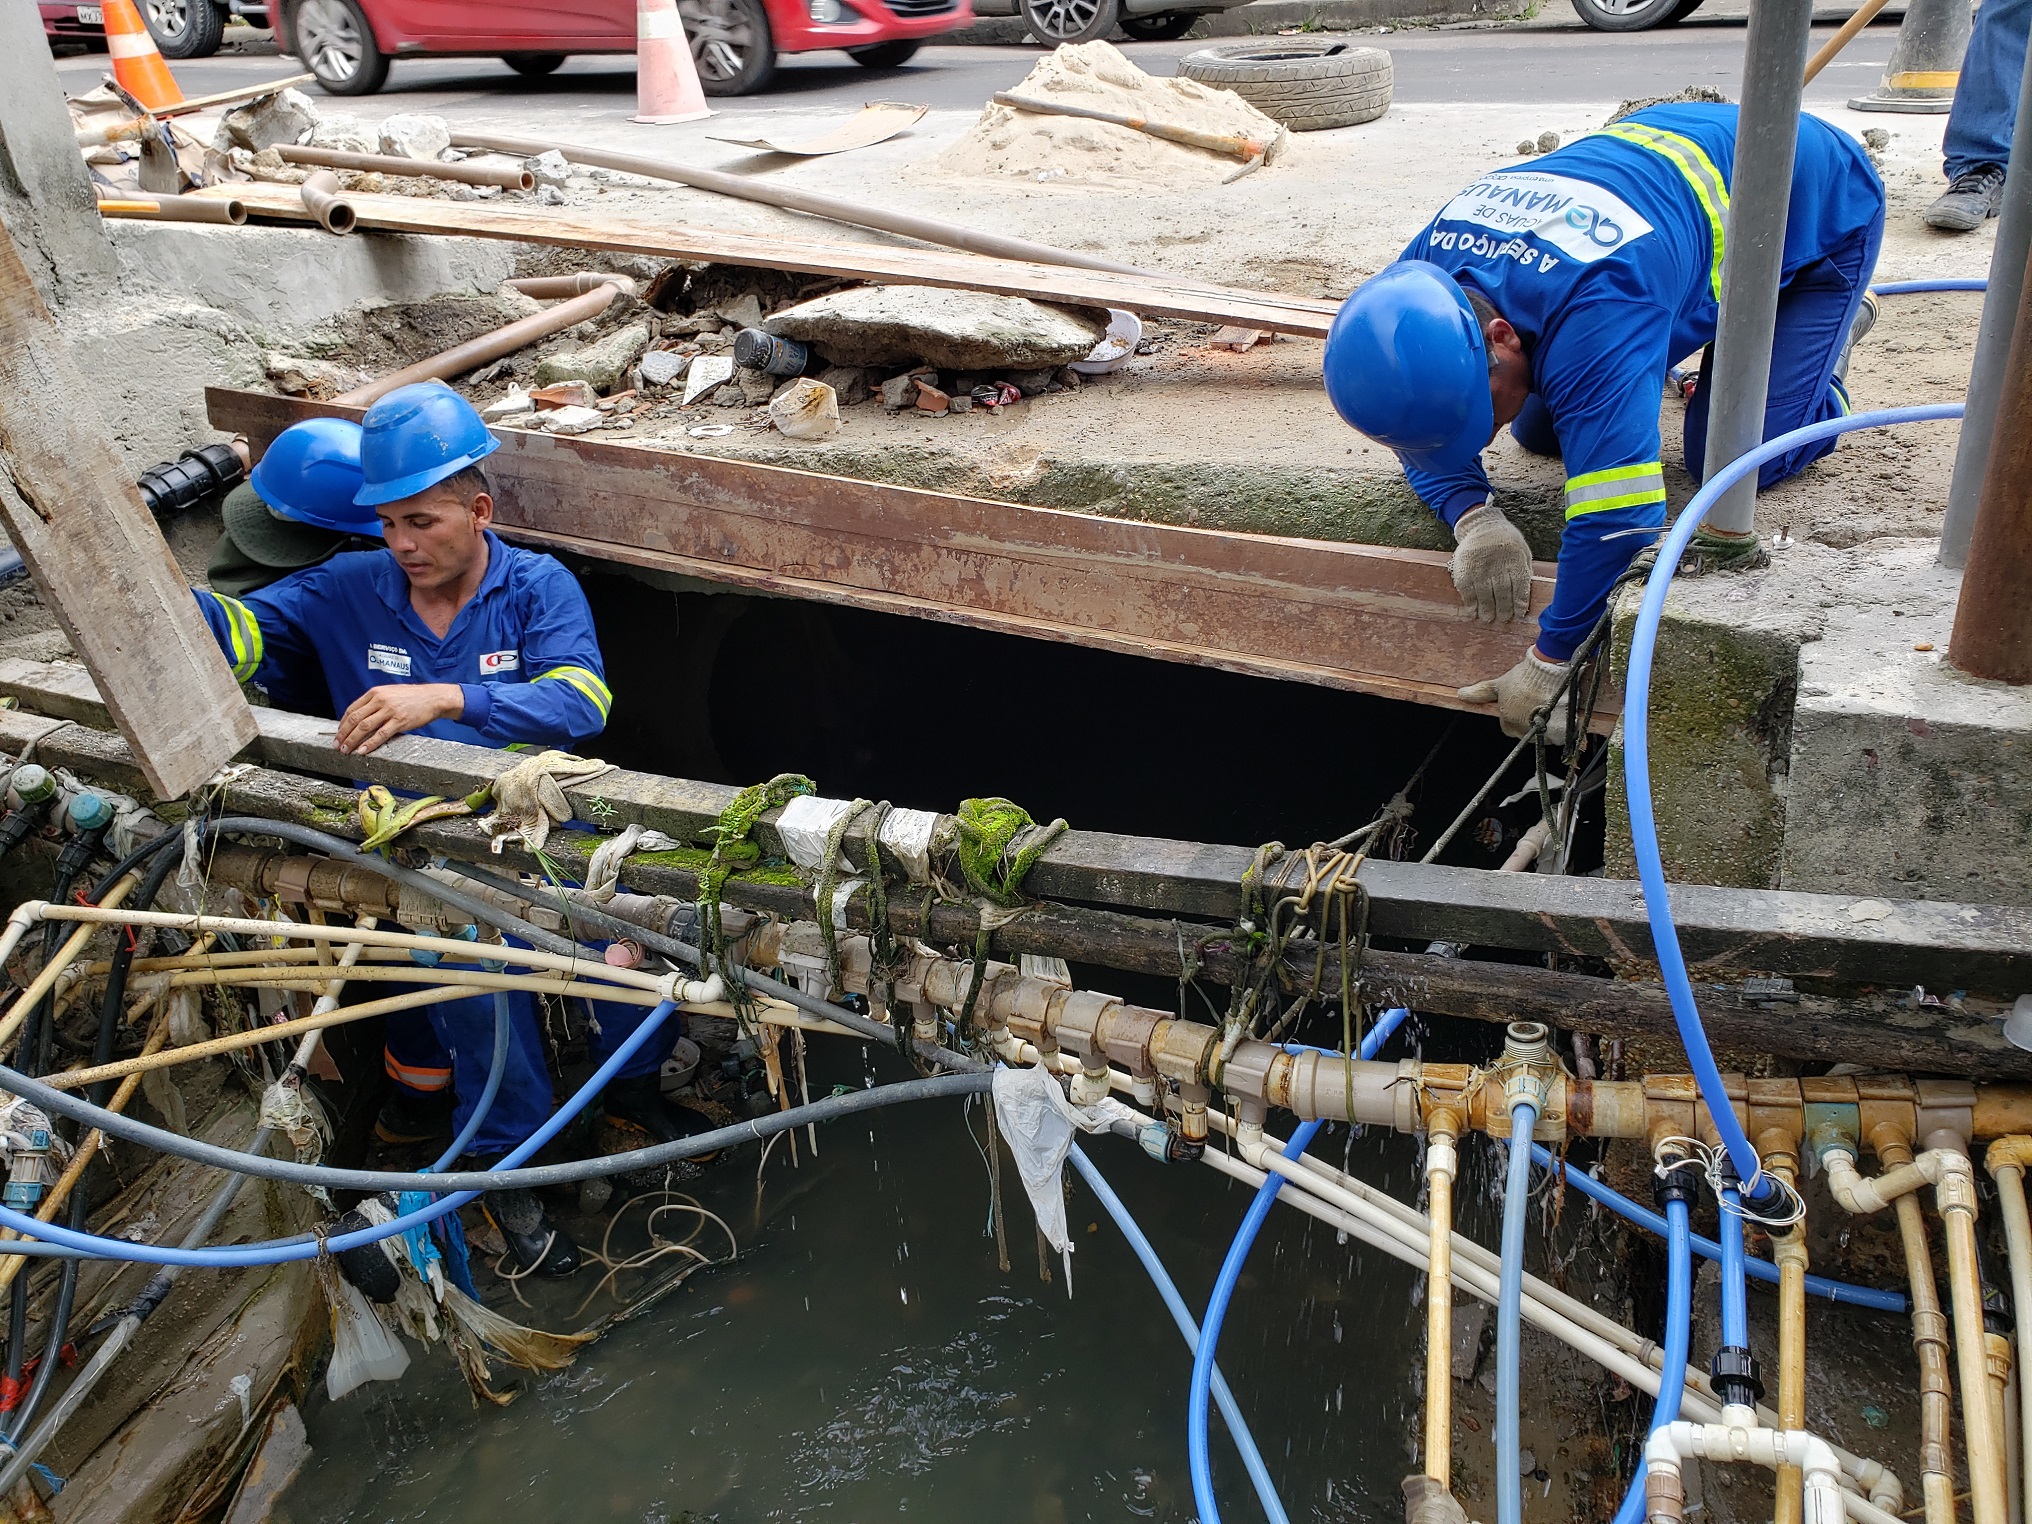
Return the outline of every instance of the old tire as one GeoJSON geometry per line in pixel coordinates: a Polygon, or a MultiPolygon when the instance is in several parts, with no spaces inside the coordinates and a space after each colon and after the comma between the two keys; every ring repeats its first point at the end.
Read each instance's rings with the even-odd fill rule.
{"type": "Polygon", "coordinates": [[[1298,131],[1329,129],[1372,121],[1386,113],[1392,97],[1393,71],[1391,56],[1381,49],[1334,42],[1283,39],[1216,46],[1189,53],[1179,64],[1180,75],[1214,87],[1231,90],[1286,127],[1298,131]]]}
{"type": "Polygon", "coordinates": [[[1120,24],[1125,35],[1134,41],[1168,41],[1183,38],[1201,18],[1200,12],[1169,12],[1150,15],[1123,18],[1120,24]]]}
{"type": "Polygon", "coordinates": [[[291,50],[314,75],[320,87],[329,95],[360,96],[376,93],[386,81],[390,60],[377,43],[367,18],[355,0],[296,0],[286,8],[286,30],[291,50]]]}
{"type": "Polygon", "coordinates": [[[1120,19],[1119,0],[1020,0],[1019,12],[1035,41],[1048,48],[1099,40],[1113,33],[1120,19]]]}
{"type": "Polygon", "coordinates": [[[144,24],[165,59],[182,60],[209,57],[216,53],[221,45],[225,21],[225,10],[211,0],[144,0],[141,9],[144,24]]]}
{"type": "Polygon", "coordinates": [[[1682,9],[1683,0],[1574,0],[1574,7],[1581,20],[1592,29],[1607,32],[1635,32],[1670,24],[1689,12],[1682,9]]]}

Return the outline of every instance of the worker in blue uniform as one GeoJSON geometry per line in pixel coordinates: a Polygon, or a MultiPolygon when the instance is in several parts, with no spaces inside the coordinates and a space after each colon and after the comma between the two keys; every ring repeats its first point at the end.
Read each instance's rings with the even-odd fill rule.
{"type": "MultiPolygon", "coordinates": [[[[552,557],[505,544],[491,530],[493,500],[480,461],[499,446],[469,405],[440,382],[398,388],[371,407],[363,424],[359,503],[377,514],[386,548],[336,556],[239,600],[199,590],[200,606],[239,679],[260,681],[280,703],[335,713],[338,750],[364,755],[408,732],[484,746],[574,747],[603,731],[611,703],[589,607],[574,577],[552,557]]],[[[462,1131],[485,1085],[493,1048],[493,1001],[485,996],[428,1007],[428,1024],[389,1022],[389,1072],[414,1092],[449,1085],[458,1100],[450,1125],[462,1131]]],[[[533,1000],[519,991],[511,1000],[513,1040],[502,1086],[467,1156],[472,1167],[486,1167],[537,1130],[552,1110],[551,1088],[533,1000]]],[[[496,1192],[485,1203],[524,1269],[563,1275],[577,1267],[576,1249],[527,1192],[496,1192]]],[[[652,1043],[609,1088],[606,1105],[661,1105],[655,1089],[661,1054],[652,1043]]],[[[594,1056],[611,1053],[646,1014],[642,1009],[600,1004],[594,1056]]]]}
{"type": "MultiPolygon", "coordinates": [[[[1528,613],[1532,565],[1524,535],[1504,517],[1479,458],[1504,423],[1527,450],[1564,460],[1565,514],[1556,587],[1534,645],[1510,671],[1460,690],[1465,700],[1495,704],[1506,733],[1521,737],[1561,684],[1574,651],[1598,620],[1614,582],[1667,519],[1659,415],[1668,368],[1711,344],[1717,329],[1737,123],[1735,106],[1702,103],[1649,107],[1523,166],[1489,173],[1454,197],[1388,267],[1344,302],[1325,346],[1325,388],[1343,420],[1398,452],[1414,491],[1455,533],[1451,575],[1463,601],[1485,622],[1519,620],[1528,613]]],[[[1800,118],[1763,438],[1847,412],[1848,349],[1875,318],[1866,290],[1882,240],[1885,192],[1861,145],[1815,117],[1800,118]]],[[[1683,421],[1684,465],[1698,481],[1704,466],[1709,401],[1705,361],[1683,421]]],[[[1761,468],[1761,487],[1788,478],[1835,448],[1830,439],[1786,452],[1761,468]]],[[[1549,719],[1548,737],[1564,741],[1564,704],[1549,719]]]]}

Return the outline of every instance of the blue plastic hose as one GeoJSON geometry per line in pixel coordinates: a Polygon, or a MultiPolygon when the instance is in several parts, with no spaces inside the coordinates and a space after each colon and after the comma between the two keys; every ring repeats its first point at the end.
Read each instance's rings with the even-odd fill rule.
{"type": "MultiPolygon", "coordinates": [[[[1668,1220],[1576,1168],[1568,1167],[1563,1175],[1565,1185],[1659,1237],[1668,1237],[1668,1220]]],[[[1903,1314],[1910,1309],[1904,1294],[1868,1288],[1809,1274],[1805,1279],[1808,1292],[1838,1303],[1903,1314]]],[[[1779,1269],[1770,1261],[1746,1256],[1745,1267],[1749,1277],[1776,1285],[1779,1280],[1779,1269]]],[[[1698,1234],[1690,1234],[1691,1252],[1711,1260],[1720,1260],[1721,1248],[1717,1241],[1698,1234]]],[[[1545,1145],[1533,1143],[1533,1161],[1541,1168],[1552,1169],[1560,1162],[1545,1145]]]]}
{"type": "MultiPolygon", "coordinates": [[[[1209,1443],[1209,1399],[1220,1332],[1245,1261],[1283,1183],[1283,1178],[1273,1171],[1258,1189],[1221,1266],[1201,1326],[1201,1338],[1195,1354],[1188,1397],[1188,1459],[1199,1524],[1219,1524],[1220,1514],[1213,1487],[1209,1443]]],[[[1409,1015],[1407,1007],[1386,1010],[1363,1038],[1356,1056],[1369,1060],[1409,1015]]],[[[1322,1124],[1311,1120],[1295,1130],[1283,1151],[1284,1158],[1295,1159],[1302,1155],[1322,1124]]]]}
{"type": "Polygon", "coordinates": [[[1725,1346],[1748,1348],[1748,1326],[1745,1266],[1744,1223],[1739,1193],[1731,1187],[1721,1191],[1719,1212],[1721,1249],[1720,1268],[1721,1342],[1725,1346]]]}
{"type": "MultiPolygon", "coordinates": [[[[1684,1390],[1689,1352],[1692,1268],[1688,1204],[1677,1200],[1666,1203],[1666,1230],[1668,1261],[1668,1290],[1660,1385],[1650,1427],[1653,1431],[1676,1420],[1684,1390]]],[[[1614,1524],[1642,1524],[1646,1514],[1646,1469],[1641,1450],[1630,1488],[1614,1519],[1614,1524]]]]}
{"type": "MultiPolygon", "coordinates": [[[[1093,1163],[1075,1145],[1070,1154],[1071,1163],[1100,1201],[1130,1245],[1166,1306],[1185,1341],[1188,1351],[1196,1354],[1200,1341],[1200,1330],[1154,1248],[1124,1204],[1093,1163]]],[[[1212,1378],[1212,1391],[1270,1524],[1288,1524],[1288,1517],[1250,1430],[1223,1376],[1216,1366],[1212,1378]]]]}
{"type": "Polygon", "coordinates": [[[1872,294],[1880,296],[1940,292],[1981,292],[1987,290],[1987,280],[1983,278],[1941,278],[1888,282],[1872,286],[1872,294]]]}
{"type": "Polygon", "coordinates": [[[1628,666],[1624,715],[1626,791],[1632,843],[1656,955],[1672,1005],[1676,1026],[1702,1097],[1738,1176],[1750,1187],[1759,1181],[1759,1162],[1726,1092],[1700,1017],[1672,916],[1659,846],[1652,796],[1648,740],[1648,700],[1657,638],[1672,574],[1706,513],[1727,490],[1769,460],[1806,444],[1857,430],[1903,423],[1960,418],[1964,406],[1954,403],[1879,410],[1816,422],[1762,443],[1713,474],[1673,524],[1659,550],[1635,623],[1628,666]]]}
{"type": "Polygon", "coordinates": [[[1497,1384],[1495,1434],[1497,1457],[1497,1524],[1522,1524],[1520,1391],[1521,1301],[1526,1228],[1529,1208],[1531,1153],[1528,1143],[1538,1116],[1538,1106],[1528,1099],[1519,1101],[1510,1112],[1510,1142],[1504,1213],[1502,1224],[1497,1332],[1497,1384]]]}
{"type": "MultiPolygon", "coordinates": [[[[391,1237],[453,1212],[483,1193],[470,1191],[447,1194],[429,1206],[353,1232],[331,1236],[321,1244],[317,1239],[286,1240],[229,1247],[186,1249],[137,1243],[69,1230],[0,1206],[0,1224],[52,1243],[89,1250],[107,1258],[148,1263],[232,1268],[314,1259],[327,1250],[336,1253],[391,1237]]],[[[540,1128],[501,1161],[510,1169],[525,1162],[560,1132],[654,1034],[677,1008],[671,1001],[660,1002],[606,1062],[540,1128]]]]}

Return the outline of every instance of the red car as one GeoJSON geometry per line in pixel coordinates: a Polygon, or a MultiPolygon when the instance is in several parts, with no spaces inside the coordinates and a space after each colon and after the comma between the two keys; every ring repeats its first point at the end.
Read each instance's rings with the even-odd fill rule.
{"type": "MultiPolygon", "coordinates": [[[[277,33],[280,47],[300,58],[327,92],[342,95],[370,95],[384,84],[392,58],[427,55],[497,56],[518,72],[535,78],[555,71],[569,54],[634,53],[636,44],[636,0],[355,0],[281,0],[277,33]]],[[[971,0],[677,0],[705,94],[734,96],[759,89],[770,77],[778,54],[841,48],[867,68],[891,68],[908,61],[925,39],[972,24],[971,0]]]]}

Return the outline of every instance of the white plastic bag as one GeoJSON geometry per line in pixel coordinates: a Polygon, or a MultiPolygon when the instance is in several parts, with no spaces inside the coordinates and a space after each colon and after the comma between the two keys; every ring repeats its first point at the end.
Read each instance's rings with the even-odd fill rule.
{"type": "Polygon", "coordinates": [[[1085,1113],[1070,1104],[1057,1078],[1039,1065],[1019,1068],[998,1067],[993,1078],[993,1095],[1000,1132],[1016,1161],[1018,1171],[1043,1236],[1063,1257],[1068,1297],[1071,1293],[1071,1241],[1066,1226],[1061,1173],[1076,1130],[1095,1132],[1108,1128],[1106,1115],[1085,1113]]]}
{"type": "Polygon", "coordinates": [[[318,1271],[329,1309],[334,1348],[326,1373],[327,1396],[334,1401],[370,1381],[399,1379],[406,1371],[410,1358],[404,1345],[386,1326],[361,1292],[339,1274],[335,1264],[327,1255],[318,1261],[318,1271]]]}

